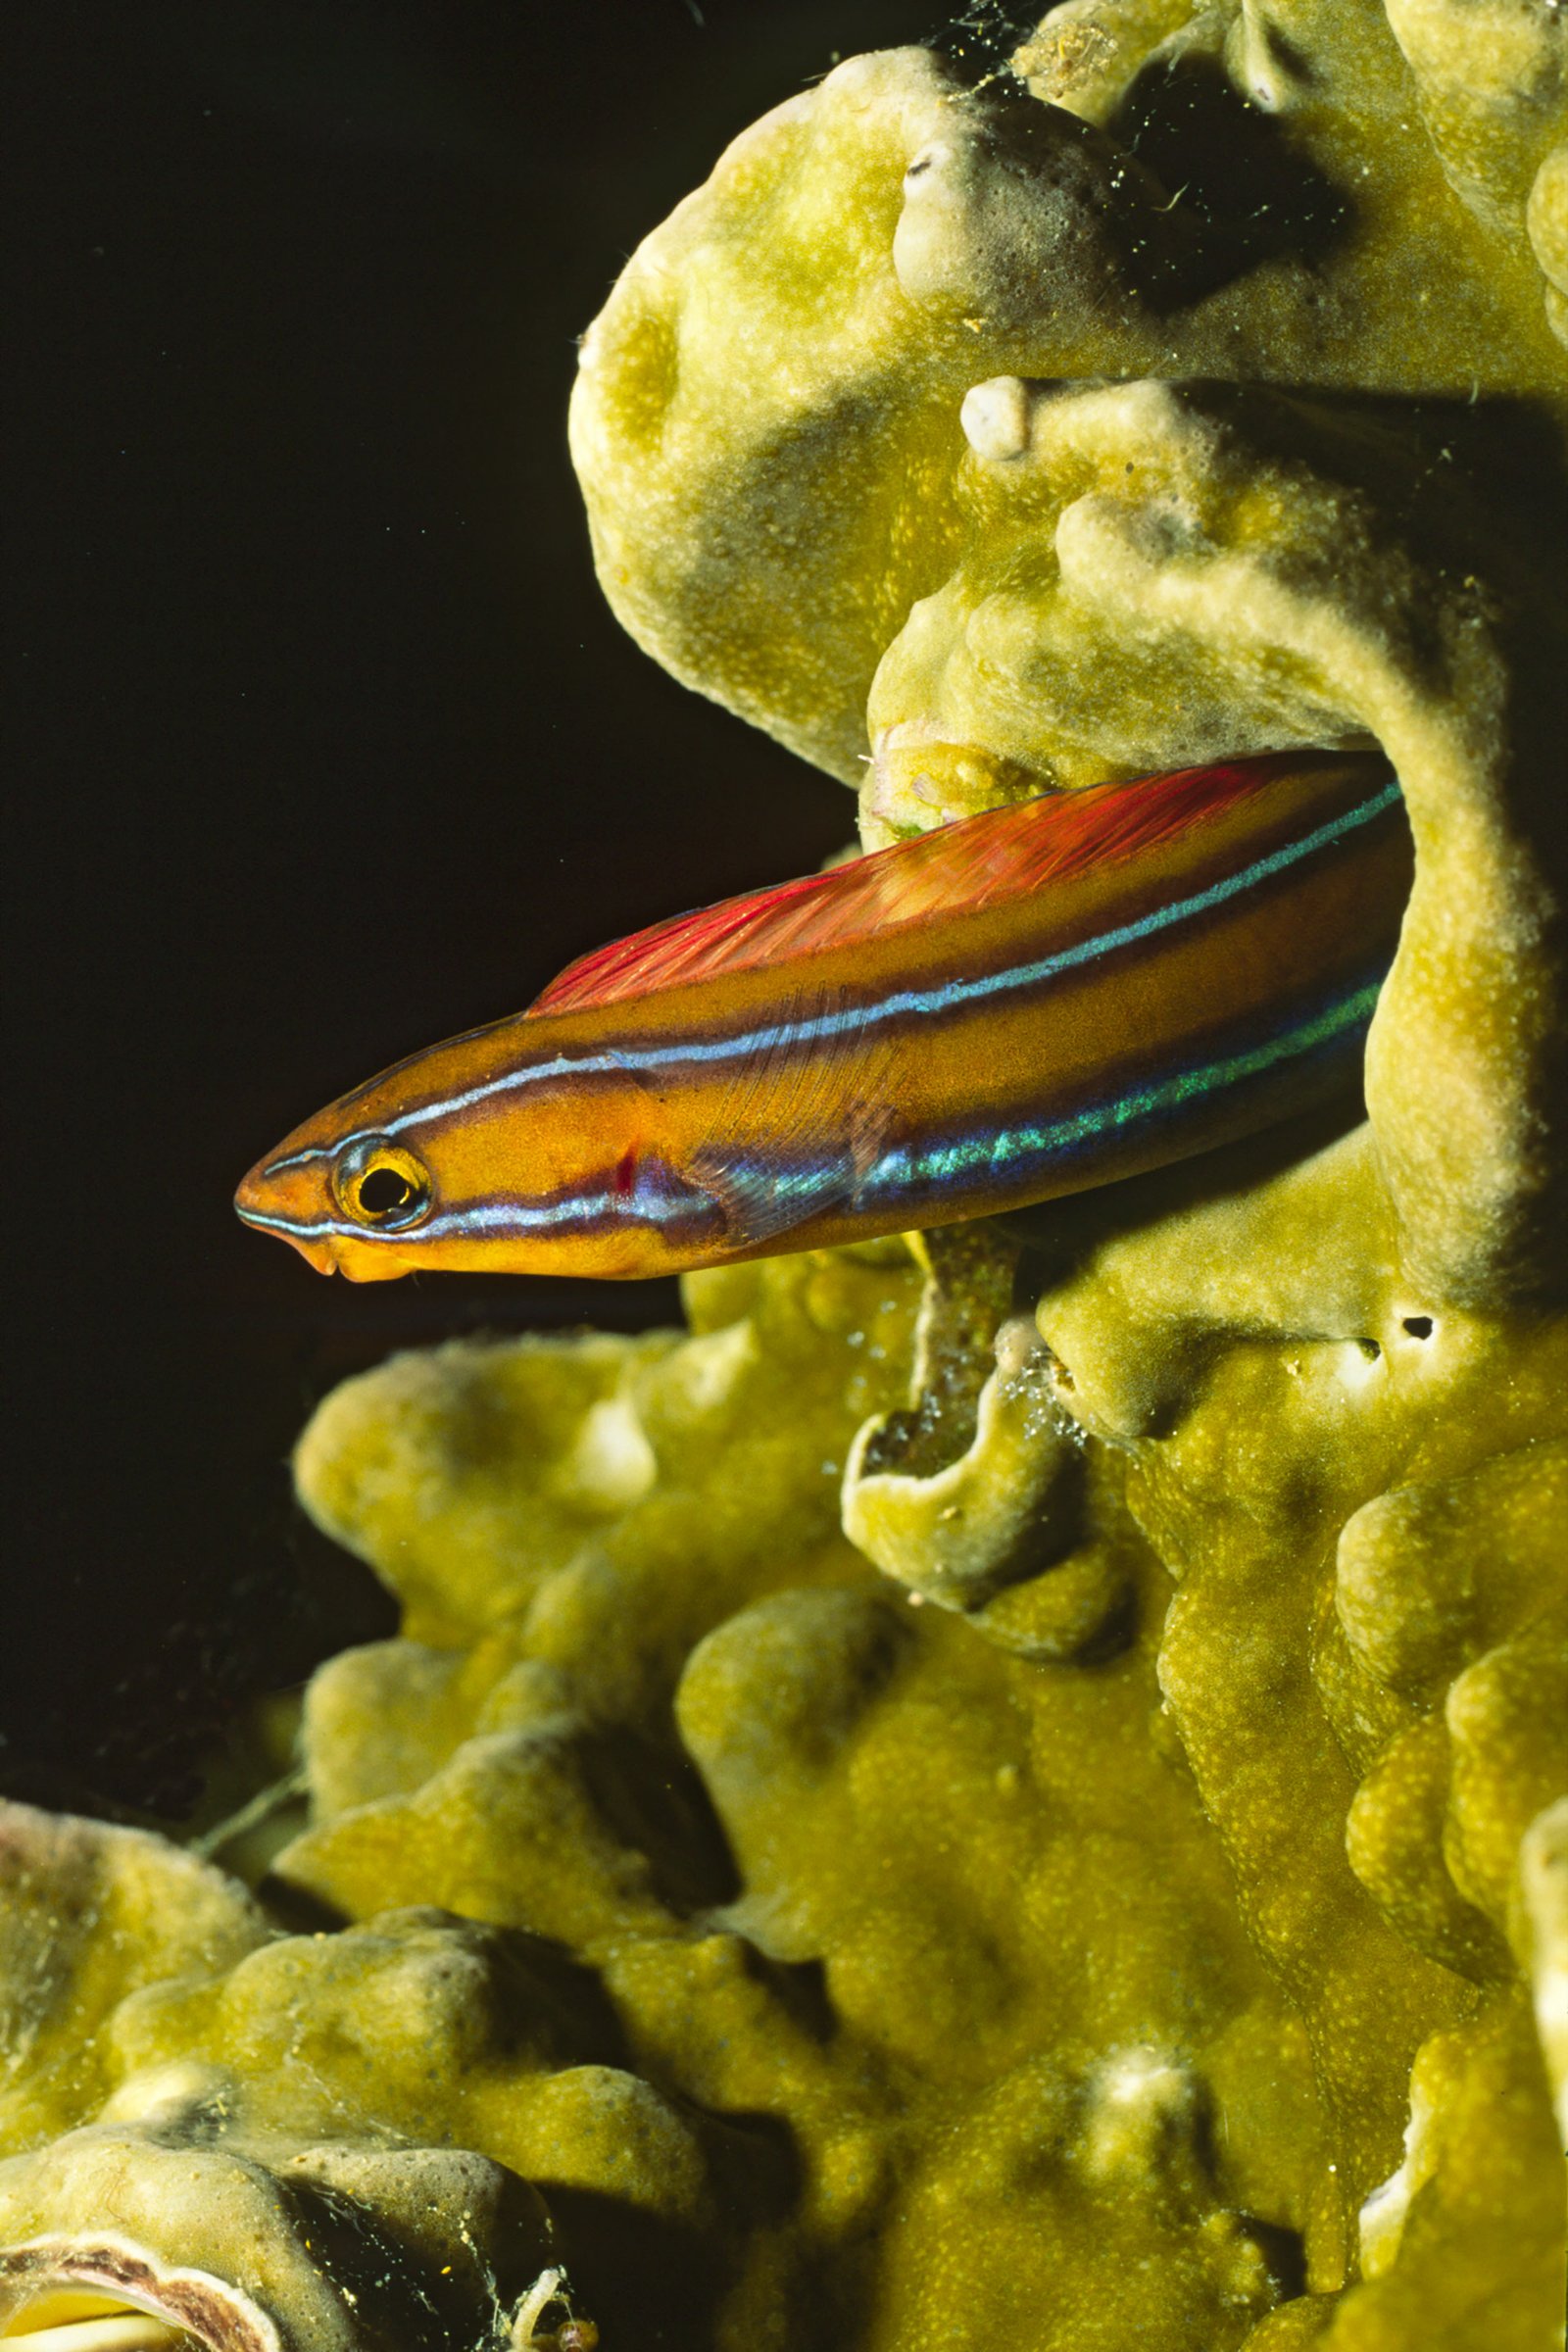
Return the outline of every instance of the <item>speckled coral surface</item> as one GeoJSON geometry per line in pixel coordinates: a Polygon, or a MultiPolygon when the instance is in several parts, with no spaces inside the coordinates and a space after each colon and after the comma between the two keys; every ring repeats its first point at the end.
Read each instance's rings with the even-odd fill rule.
{"type": "Polygon", "coordinates": [[[937,2328],[975,2347],[1022,2325],[1062,2345],[1332,2342],[1467,2347],[1483,2306],[1498,2347],[1550,2342],[1562,2263],[1560,2163],[1531,1984],[1546,1984],[1550,1915],[1517,1867],[1518,1834],[1565,1776],[1551,1624],[1565,1566],[1543,1514],[1560,1477],[1561,1331],[1424,1313],[1393,1257],[1351,1271],[1329,1246],[1345,1219],[1367,1225],[1371,1159],[1363,1134],[1282,1170],[1211,1168],[1146,1224],[1126,1195],[1082,1204],[1072,1233],[975,1233],[958,1249],[786,1260],[692,1282],[689,1339],[466,1345],[367,1375],[328,1402],[300,1454],[306,1498],[417,1602],[420,1632],[323,1668],[306,1719],[318,1822],[280,1856],[270,1894],[350,1926],[130,1993],[99,2038],[112,2124],[141,2113],[173,2066],[186,2103],[221,2080],[250,2132],[307,2139],[351,2116],[385,2139],[449,2138],[541,2186],[583,2301],[642,2340],[917,2343],[937,2328]],[[834,1531],[833,1499],[852,1437],[901,1409],[921,1296],[925,1416],[863,1500],[866,1527],[899,1480],[903,1544],[925,1507],[924,1560],[975,1554],[949,1511],[948,1468],[1011,1458],[973,1391],[989,1317],[1015,1381],[1020,1288],[1048,1344],[1022,1361],[1087,1469],[1074,1519],[1001,1591],[1029,1596],[1110,1544],[1124,1595],[1113,1622],[1027,1656],[962,1582],[942,1602],[881,1578],[834,1531]],[[514,1411],[507,1480],[471,1438],[477,1396],[517,1399],[561,1356],[550,1420],[514,1411]],[[764,1521],[729,1512],[761,1479],[746,1448],[759,1431],[770,1469],[764,1521]],[[537,1510],[570,1466],[574,1528],[537,1510]],[[441,1528],[469,1531],[440,1595],[441,1528]],[[621,1418],[613,1449],[591,1435],[609,1395],[621,1418]],[[701,1574],[703,1529],[728,1566],[701,1574]]]}
{"type": "MultiPolygon", "coordinates": [[[[921,1261],[793,1259],[690,1285],[697,1335],[684,1343],[619,1344],[623,1401],[654,1467],[635,1500],[604,1470],[615,1573],[592,1581],[600,1619],[564,1656],[551,1583],[578,1595],[579,1562],[531,1538],[533,1489],[579,1455],[593,1401],[555,1425],[490,1534],[497,1573],[538,1571],[526,1609],[446,1654],[449,1757],[430,1771],[425,1677],[443,1653],[399,1642],[325,1670],[310,1713],[318,1786],[408,1724],[404,1788],[338,1803],[280,1862],[283,1879],[353,1915],[417,1894],[558,1938],[602,1978],[638,2073],[710,2112],[784,2126],[800,2166],[789,2228],[741,2227],[727,2328],[863,2301],[865,2341],[912,2343],[946,2315],[963,2343],[1042,2314],[1064,2344],[1239,2342],[1273,2307],[1374,2346],[1412,2343],[1410,2313],[1446,2301],[1457,2346],[1483,2298],[1507,2343],[1549,2342],[1563,2253],[1547,2080],[1526,1991],[1533,1948],[1516,1856],[1520,1833],[1568,1777],[1552,1618],[1565,1593],[1557,1516],[1565,1335],[1553,1321],[1489,1323],[1437,1303],[1403,1273],[1364,1130],[1298,1162],[1260,1144],[1239,1162],[1086,1202],[1028,1233],[937,1240],[921,1261]],[[668,1525],[717,1520],[754,1430],[769,1432],[775,1536],[793,1490],[800,1581],[766,1545],[723,1588],[678,1577],[683,1632],[638,1687],[618,1659],[645,1577],[669,1575],[668,1525]],[[952,1467],[1017,1491],[1016,1440],[975,1394],[995,1339],[1045,1452],[1068,1445],[1081,1468],[1075,1507],[1039,1553],[953,1505],[952,1467]],[[816,1512],[853,1437],[901,1409],[917,1290],[925,1298],[916,1390],[935,1402],[858,1487],[857,1525],[872,1548],[891,1501],[906,1566],[918,1527],[933,1592],[876,1585],[816,1512]],[[1043,1622],[1083,1557],[1113,1553],[1122,1604],[1045,1658],[984,1636],[999,1594],[938,1573],[1001,1543],[1003,1592],[1043,1622]],[[1021,1356],[1011,1298],[1035,1289],[1039,1351],[1021,1356]],[[713,1360],[738,1366],[739,1391],[691,1379],[713,1360]]],[[[411,1528],[463,1524],[488,1470],[462,1435],[475,1379],[505,1395],[535,1345],[435,1357],[389,1368],[339,1394],[301,1454],[308,1495],[395,1581],[409,1574],[411,1528]],[[357,1516],[361,1465],[408,1446],[419,1469],[357,1516]]],[[[601,1562],[608,1530],[589,1518],[579,1554],[601,1562]]]]}
{"type": "MultiPolygon", "coordinates": [[[[749,2243],[724,2341],[818,2302],[840,2327],[864,2293],[868,2341],[906,2342],[956,2304],[969,2341],[1028,2306],[1087,2344],[1176,2324],[1232,2342],[1272,2300],[1310,2202],[1310,2159],[1323,2128],[1304,2035],[1258,1964],[1233,1904],[1224,1857],[1159,1718],[1153,1648],[1164,1576],[1134,1531],[1122,1525],[1123,1577],[1144,1595],[1143,1631],[1094,1666],[1034,1667],[884,1587],[838,1538],[808,1585],[754,1556],[746,1595],[732,1585],[717,1609],[689,1584],[686,1644],[629,1745],[615,1624],[683,1492],[695,1526],[722,1511],[746,1431],[762,1428],[800,1497],[836,1494],[848,1444],[868,1403],[901,1392],[920,1271],[884,1251],[877,1262],[791,1259],[689,1286],[698,1323],[733,1315],[630,1375],[658,1478],[615,1521],[620,1579],[595,1588],[605,1617],[568,1665],[553,1657],[547,1705],[494,1733],[493,1700],[469,1701],[469,1736],[432,1779],[335,1814],[279,1858],[285,1881],[352,1913],[418,1884],[451,1907],[550,1933],[602,1975],[639,2070],[707,2109],[783,2128],[801,2168],[790,2230],[749,2243]],[[672,1436],[663,1394],[691,1395],[687,1366],[721,1345],[748,1382],[742,1400],[712,1397],[672,1436]],[[721,1827],[702,1884],[701,1819],[721,1827]]],[[[363,1544],[368,1531],[337,1516],[364,1453],[397,1441],[406,1377],[395,1366],[345,1391],[302,1456],[310,1492],[363,1544]]],[[[495,1693],[539,1690],[532,1673],[557,1616],[546,1581],[487,1666],[495,1693]]],[[[399,1644],[357,1666],[357,1704],[380,1718],[399,1705],[399,1644]]],[[[312,1706],[313,1755],[321,1777],[360,1745],[358,1721],[312,1706]]],[[[419,1507],[461,1515],[474,1470],[460,1441],[419,1507]]],[[[373,1550],[384,1570],[399,1557],[401,1523],[377,1525],[373,1550]]],[[[458,1393],[479,1367],[461,1350],[443,1360],[458,1393]]],[[[526,1554],[529,1498],[519,1488],[512,1546],[526,1554]]]]}

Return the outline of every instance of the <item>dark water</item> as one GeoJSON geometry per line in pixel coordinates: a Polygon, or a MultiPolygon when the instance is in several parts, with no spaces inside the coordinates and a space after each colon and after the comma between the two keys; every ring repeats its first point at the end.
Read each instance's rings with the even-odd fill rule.
{"type": "Polygon", "coordinates": [[[282,1459],[313,1400],[344,1372],[460,1330],[669,1320],[674,1288],[426,1280],[354,1291],[237,1226],[227,1204],[238,1172],[296,1119],[399,1053],[521,1004],[572,953],[678,907],[809,867],[850,835],[849,796],[665,678],[617,632],[595,589],[563,430],[574,343],[627,253],[745,123],[843,54],[928,34],[930,0],[626,0],[560,11],[481,0],[193,0],[186,6],[48,4],[8,14],[20,293],[12,405],[6,982],[7,1560],[0,1641],[0,1788],[56,1801],[178,1812],[201,1745],[247,1695],[299,1678],[318,1654],[391,1623],[385,1599],[292,1512],[282,1459]]]}

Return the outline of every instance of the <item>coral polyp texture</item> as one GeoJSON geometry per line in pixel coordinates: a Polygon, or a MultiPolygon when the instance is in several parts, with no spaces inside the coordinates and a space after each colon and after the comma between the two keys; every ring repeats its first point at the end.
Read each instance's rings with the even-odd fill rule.
{"type": "Polygon", "coordinates": [[[398,1596],[402,1631],[320,1668],[303,1714],[309,1816],[251,1890],[157,1836],[10,1809],[0,1819],[0,2331],[52,2345],[753,2351],[1546,2352],[1564,2336],[1568,2019],[1568,1137],[1563,1008],[1568,644],[1568,13],[1547,0],[1295,0],[1193,10],[1180,0],[1065,0],[988,80],[914,49],[852,60],[759,123],[633,258],[587,340],[571,427],[605,590],[628,627],[672,670],[856,786],[868,847],[1007,801],[1246,751],[1377,741],[1405,792],[1417,878],[1368,1048],[1365,1123],[1322,1119],[1016,1217],[690,1276],[684,1332],[459,1342],[363,1374],[321,1404],[296,1456],[304,1507],[398,1596]]]}

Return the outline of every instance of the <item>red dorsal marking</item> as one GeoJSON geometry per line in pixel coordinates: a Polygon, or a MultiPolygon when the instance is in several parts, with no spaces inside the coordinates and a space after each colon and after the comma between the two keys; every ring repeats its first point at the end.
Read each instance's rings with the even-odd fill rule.
{"type": "Polygon", "coordinates": [[[638,1146],[634,1143],[627,1147],[615,1168],[612,1188],[616,1199],[622,1201],[629,1200],[635,1192],[639,1154],[638,1146]]]}
{"type": "Polygon", "coordinates": [[[959,821],[834,869],[683,914],[596,950],[566,967],[529,1006],[530,1015],[580,1010],[883,937],[892,929],[960,911],[981,911],[1078,874],[1164,846],[1290,773],[1323,761],[1324,754],[1273,754],[1046,797],[959,821]]]}

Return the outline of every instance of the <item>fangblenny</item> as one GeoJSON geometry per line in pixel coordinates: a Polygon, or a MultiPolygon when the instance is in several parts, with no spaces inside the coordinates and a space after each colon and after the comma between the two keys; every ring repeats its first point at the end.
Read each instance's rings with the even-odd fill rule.
{"type": "Polygon", "coordinates": [[[308,1120],[246,1176],[235,1202],[246,1222],[289,1240],[319,1270],[369,1281],[426,1268],[639,1278],[1015,1208],[1185,1157],[1306,1108],[1355,1081],[1367,1024],[1395,948],[1413,864],[1398,784],[1375,754],[1290,751],[1045,797],[963,820],[818,875],[675,918],[581,959],[521,1012],[412,1056],[308,1120]]]}

